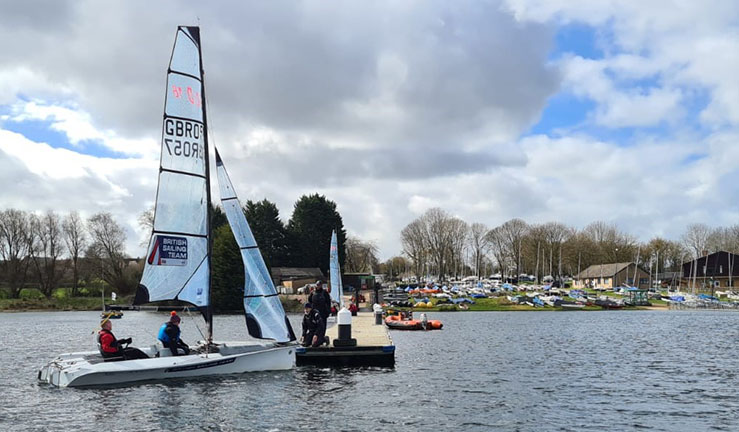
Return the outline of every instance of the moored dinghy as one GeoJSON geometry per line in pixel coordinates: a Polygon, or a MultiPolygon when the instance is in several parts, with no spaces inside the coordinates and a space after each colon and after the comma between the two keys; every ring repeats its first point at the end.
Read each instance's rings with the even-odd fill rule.
{"type": "Polygon", "coordinates": [[[212,311],[210,303],[210,188],[209,155],[199,29],[195,27],[179,27],[169,65],[165,106],[161,161],[153,230],[142,279],[134,304],[168,300],[177,300],[195,305],[208,323],[208,339],[190,355],[172,356],[168,349],[156,345],[140,349],[151,358],[120,361],[107,361],[96,351],[62,354],[42,368],[37,375],[40,381],[61,387],[121,384],[141,381],[240,373],[255,371],[291,369],[295,362],[294,335],[269,277],[257,247],[222,163],[218,161],[221,194],[229,221],[241,249],[246,275],[244,300],[247,328],[254,340],[243,342],[212,342],[212,311]]]}

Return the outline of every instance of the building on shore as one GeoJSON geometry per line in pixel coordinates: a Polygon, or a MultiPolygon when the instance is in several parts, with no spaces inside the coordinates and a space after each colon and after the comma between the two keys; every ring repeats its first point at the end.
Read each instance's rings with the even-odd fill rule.
{"type": "Polygon", "coordinates": [[[283,286],[285,289],[285,293],[293,294],[297,293],[298,288],[302,287],[309,284],[313,284],[318,280],[325,281],[325,278],[320,268],[305,268],[283,267],[275,267],[271,269],[271,276],[275,286],[283,286]]]}
{"type": "Polygon", "coordinates": [[[577,275],[575,281],[574,286],[579,289],[586,288],[603,288],[610,289],[624,285],[624,284],[642,289],[648,289],[650,280],[649,273],[632,262],[625,262],[623,263],[595,264],[588,267],[577,275]]]}
{"type": "Polygon", "coordinates": [[[735,287],[739,276],[739,269],[737,263],[738,255],[725,251],[721,251],[710,254],[706,254],[696,259],[684,262],[682,265],[682,286],[687,287],[703,289],[735,287]]]}

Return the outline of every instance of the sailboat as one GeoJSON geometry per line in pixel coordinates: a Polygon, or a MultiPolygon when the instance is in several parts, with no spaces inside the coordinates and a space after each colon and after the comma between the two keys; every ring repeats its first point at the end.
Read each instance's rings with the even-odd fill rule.
{"type": "Polygon", "coordinates": [[[141,281],[134,300],[134,304],[173,300],[189,303],[201,312],[207,324],[207,338],[188,355],[172,356],[170,350],[158,344],[139,348],[151,358],[145,359],[106,362],[98,351],[61,354],[43,367],[38,374],[39,381],[61,387],[123,384],[141,381],[196,377],[257,371],[292,369],[295,363],[295,336],[288,321],[220,157],[216,151],[216,160],[222,203],[241,252],[245,270],[244,304],[247,330],[254,340],[241,342],[219,342],[213,340],[213,315],[210,300],[211,267],[210,186],[209,153],[199,27],[179,26],[168,68],[158,189],[153,229],[141,281]]]}
{"type": "Polygon", "coordinates": [[[330,246],[330,277],[331,297],[332,301],[337,303],[339,309],[343,308],[343,288],[339,263],[337,234],[333,229],[330,246]]]}

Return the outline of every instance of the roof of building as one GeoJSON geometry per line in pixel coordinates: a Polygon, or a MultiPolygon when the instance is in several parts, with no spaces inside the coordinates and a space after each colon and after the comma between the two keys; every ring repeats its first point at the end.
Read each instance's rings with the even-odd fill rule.
{"type": "Polygon", "coordinates": [[[284,267],[273,267],[271,271],[273,278],[278,278],[282,280],[297,279],[308,279],[306,278],[320,279],[324,277],[324,276],[320,268],[306,268],[284,267]]]}
{"type": "Polygon", "coordinates": [[[705,254],[698,257],[697,258],[693,258],[682,263],[683,266],[693,264],[696,260],[700,261],[706,259],[710,257],[719,256],[722,254],[727,255],[725,256],[731,255],[733,256],[732,261],[734,261],[738,256],[739,258],[739,254],[735,254],[724,250],[720,250],[709,254],[705,254]]]}
{"type": "Polygon", "coordinates": [[[611,277],[634,263],[632,262],[626,262],[622,263],[596,264],[590,266],[576,276],[581,279],[584,278],[611,277]]]}

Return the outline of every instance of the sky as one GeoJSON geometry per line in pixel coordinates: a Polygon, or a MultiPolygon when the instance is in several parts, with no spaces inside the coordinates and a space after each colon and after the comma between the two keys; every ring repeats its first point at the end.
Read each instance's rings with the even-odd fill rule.
{"type": "Polygon", "coordinates": [[[200,25],[211,141],[217,146],[242,201],[267,199],[276,203],[285,222],[303,194],[320,193],[336,203],[349,235],[378,244],[381,260],[401,253],[400,230],[431,207],[439,207],[469,223],[480,222],[492,228],[516,217],[531,223],[558,221],[580,229],[596,220],[607,221],[645,242],[655,236],[678,239],[691,222],[717,226],[739,223],[739,1],[502,0],[498,1],[223,1],[219,2],[0,0],[0,209],[78,211],[84,218],[101,211],[110,211],[128,233],[127,254],[141,257],[147,233],[137,223],[138,216],[153,205],[156,192],[166,72],[177,25],[200,25]]]}

